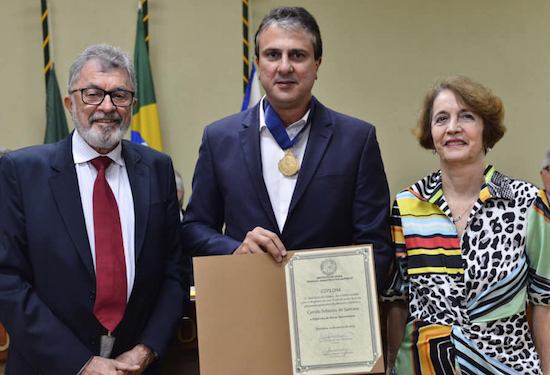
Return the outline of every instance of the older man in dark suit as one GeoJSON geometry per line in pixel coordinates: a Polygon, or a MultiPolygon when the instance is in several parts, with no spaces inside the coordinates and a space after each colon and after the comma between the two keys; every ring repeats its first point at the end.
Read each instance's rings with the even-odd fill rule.
{"type": "Polygon", "coordinates": [[[269,252],[276,261],[281,261],[287,250],[372,243],[374,248],[378,285],[382,287],[392,256],[389,223],[389,192],[374,127],[366,122],[332,111],[321,104],[311,93],[322,58],[322,44],[319,28],[313,16],[303,8],[274,8],[263,20],[256,34],[256,61],[260,81],[267,95],[253,108],[214,123],[205,129],[194,176],[192,195],[188,204],[184,224],[183,237],[194,255],[269,252]]]}
{"type": "Polygon", "coordinates": [[[178,207],[172,163],[169,157],[149,148],[121,139],[130,126],[136,81],[132,61],[120,49],[106,45],[94,45],[85,49],[73,63],[69,76],[69,93],[64,102],[71,113],[77,130],[58,143],[20,149],[0,158],[0,319],[11,336],[6,372],[15,375],[48,374],[52,375],[69,374],[160,374],[160,362],[156,358],[164,354],[181,316],[186,292],[188,259],[182,256],[179,241],[178,207]]]}

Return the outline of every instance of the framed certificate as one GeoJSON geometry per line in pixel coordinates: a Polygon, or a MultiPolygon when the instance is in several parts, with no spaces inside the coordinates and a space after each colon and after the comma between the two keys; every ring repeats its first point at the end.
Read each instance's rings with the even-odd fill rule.
{"type": "Polygon", "coordinates": [[[293,374],[347,374],[370,373],[382,356],[382,349],[375,277],[372,250],[372,246],[368,245],[341,249],[294,253],[285,267],[287,298],[293,369],[293,374]]]}

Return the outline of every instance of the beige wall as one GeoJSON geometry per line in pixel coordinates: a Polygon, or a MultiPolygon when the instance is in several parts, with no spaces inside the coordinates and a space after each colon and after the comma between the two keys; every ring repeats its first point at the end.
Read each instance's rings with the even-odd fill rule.
{"type": "MultiPolygon", "coordinates": [[[[392,194],[438,168],[438,159],[419,147],[410,133],[423,95],[436,79],[454,74],[468,75],[494,89],[504,100],[508,133],[487,157],[505,174],[539,183],[540,162],[545,151],[550,148],[550,126],[547,120],[547,112],[550,105],[550,3],[544,0],[519,2],[514,0],[297,0],[283,4],[305,6],[319,21],[324,43],[324,55],[314,93],[326,106],[371,122],[376,126],[392,194]]],[[[150,53],[165,149],[182,174],[188,193],[203,129],[208,123],[239,110],[242,96],[241,2],[237,0],[186,1],[182,0],[149,0],[150,53]]],[[[43,142],[45,124],[43,65],[39,0],[3,1],[0,7],[0,68],[0,147],[18,148],[43,142]]],[[[133,55],[138,0],[50,0],[53,50],[60,87],[65,94],[68,69],[76,55],[87,45],[102,42],[118,45],[133,55]]],[[[249,0],[251,7],[251,36],[266,12],[281,2],[272,0],[249,0]]]]}

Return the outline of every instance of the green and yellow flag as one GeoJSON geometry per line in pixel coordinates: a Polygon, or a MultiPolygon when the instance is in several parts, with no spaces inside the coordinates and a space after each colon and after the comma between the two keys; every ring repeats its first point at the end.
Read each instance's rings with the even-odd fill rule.
{"type": "Polygon", "coordinates": [[[145,33],[143,21],[143,14],[141,6],[138,11],[137,29],[134,56],[134,62],[137,80],[137,91],[136,96],[138,100],[137,104],[133,110],[131,141],[146,145],[159,151],[162,151],[162,142],[158,112],[147,48],[145,41],[145,33]]]}

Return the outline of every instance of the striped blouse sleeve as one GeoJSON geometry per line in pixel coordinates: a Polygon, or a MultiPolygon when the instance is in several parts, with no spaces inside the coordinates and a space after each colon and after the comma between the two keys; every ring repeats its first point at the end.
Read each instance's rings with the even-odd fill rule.
{"type": "Polygon", "coordinates": [[[395,258],[386,284],[380,297],[381,301],[407,301],[408,297],[408,279],[406,270],[407,266],[407,256],[399,207],[397,201],[394,201],[390,218],[393,246],[395,253],[395,258]]]}
{"type": "Polygon", "coordinates": [[[537,305],[550,305],[550,211],[548,199],[544,191],[540,190],[535,200],[531,211],[528,217],[527,228],[526,249],[529,260],[529,275],[528,279],[529,285],[529,299],[532,304],[537,305]]]}

